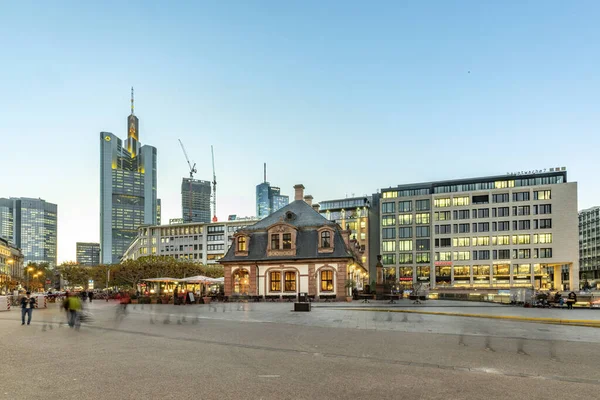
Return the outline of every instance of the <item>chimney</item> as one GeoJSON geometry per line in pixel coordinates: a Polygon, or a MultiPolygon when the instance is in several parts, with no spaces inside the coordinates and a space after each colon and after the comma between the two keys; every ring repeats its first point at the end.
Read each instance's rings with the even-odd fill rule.
{"type": "Polygon", "coordinates": [[[317,202],[316,204],[313,204],[312,207],[316,212],[319,212],[320,206],[317,202]]]}
{"type": "Polygon", "coordinates": [[[295,192],[295,196],[294,200],[296,201],[300,200],[301,202],[303,199],[305,186],[301,184],[298,184],[294,186],[295,192]]]}
{"type": "Polygon", "coordinates": [[[305,198],[304,199],[306,203],[310,206],[312,206],[312,204],[313,196],[311,195],[307,195],[303,197],[305,198]]]}

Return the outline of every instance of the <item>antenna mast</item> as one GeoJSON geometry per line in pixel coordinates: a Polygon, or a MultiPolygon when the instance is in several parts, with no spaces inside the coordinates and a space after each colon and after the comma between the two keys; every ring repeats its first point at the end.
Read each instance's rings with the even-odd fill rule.
{"type": "Polygon", "coordinates": [[[212,183],[213,187],[213,205],[212,203],[213,209],[213,216],[212,220],[213,222],[217,222],[218,220],[216,214],[216,194],[217,196],[216,187],[217,184],[216,177],[214,159],[214,152],[212,144],[211,147],[212,164],[213,172],[213,179],[212,183]]]}

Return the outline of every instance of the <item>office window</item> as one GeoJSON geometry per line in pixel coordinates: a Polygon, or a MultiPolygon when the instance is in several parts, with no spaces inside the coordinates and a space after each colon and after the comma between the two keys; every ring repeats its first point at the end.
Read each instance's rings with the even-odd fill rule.
{"type": "Polygon", "coordinates": [[[454,266],[453,268],[455,277],[469,277],[470,275],[470,267],[468,266],[454,266]]]}
{"type": "Polygon", "coordinates": [[[462,197],[454,197],[452,200],[453,206],[466,206],[470,204],[470,200],[469,196],[466,196],[462,197]]]}
{"type": "Polygon", "coordinates": [[[426,211],[430,210],[430,201],[429,199],[425,199],[423,200],[416,200],[415,204],[416,206],[416,211],[426,211]]]}
{"type": "Polygon", "coordinates": [[[458,227],[458,233],[469,233],[470,231],[470,226],[467,222],[466,224],[459,224],[458,227]]]}
{"type": "Polygon", "coordinates": [[[525,235],[513,235],[512,240],[513,238],[513,245],[519,245],[526,244],[530,244],[531,240],[531,235],[527,234],[525,235]]]}
{"type": "Polygon", "coordinates": [[[436,247],[451,247],[451,238],[443,238],[439,239],[435,239],[436,243],[436,247]]]}
{"type": "Polygon", "coordinates": [[[383,254],[382,257],[382,264],[385,265],[391,265],[395,264],[395,254],[383,254]]]}
{"type": "Polygon", "coordinates": [[[411,253],[400,253],[398,263],[401,264],[412,264],[413,262],[413,254],[411,253]]]}
{"type": "Polygon", "coordinates": [[[449,224],[445,225],[435,225],[435,234],[450,234],[451,232],[451,225],[449,224]]]}
{"type": "Polygon", "coordinates": [[[550,233],[546,233],[544,234],[534,234],[534,243],[536,244],[540,243],[541,244],[552,243],[552,234],[550,233]]]}
{"type": "Polygon", "coordinates": [[[508,235],[503,235],[501,236],[496,236],[492,237],[492,245],[510,245],[510,236],[508,235]]]}
{"type": "Polygon", "coordinates": [[[419,213],[415,215],[415,220],[416,224],[429,224],[430,222],[430,214],[428,213],[419,213]]]}
{"type": "Polygon", "coordinates": [[[271,272],[270,273],[270,290],[273,291],[281,291],[281,272],[277,271],[273,271],[271,272]]]}
{"type": "Polygon", "coordinates": [[[497,216],[500,217],[506,217],[510,216],[510,211],[509,207],[499,207],[497,216]]]}
{"type": "Polygon", "coordinates": [[[412,210],[412,201],[400,201],[398,204],[398,212],[411,212],[412,210]]]}
{"type": "Polygon", "coordinates": [[[551,204],[545,204],[539,206],[539,214],[551,214],[551,204]]]}
{"type": "Polygon", "coordinates": [[[502,250],[498,250],[498,259],[503,260],[509,260],[510,258],[510,250],[508,249],[500,249],[502,250]]]}
{"type": "Polygon", "coordinates": [[[382,239],[394,239],[396,236],[396,228],[383,228],[382,231],[382,239]]]}
{"type": "Polygon", "coordinates": [[[549,190],[543,190],[541,191],[534,191],[534,200],[547,200],[551,199],[551,191],[549,190]]]}
{"type": "Polygon", "coordinates": [[[430,261],[430,253],[428,252],[417,252],[416,255],[416,263],[429,263],[430,261]]]}
{"type": "Polygon", "coordinates": [[[401,251],[412,251],[413,247],[413,243],[412,240],[400,240],[398,243],[398,250],[401,251]]]}
{"type": "Polygon", "coordinates": [[[429,237],[430,235],[430,227],[428,226],[417,226],[416,229],[416,237],[429,237]]]}
{"type": "Polygon", "coordinates": [[[454,213],[454,219],[458,219],[460,220],[465,219],[469,219],[470,217],[470,210],[466,209],[468,210],[455,210],[454,213]]]}
{"type": "Polygon", "coordinates": [[[528,192],[517,192],[513,193],[513,201],[529,201],[530,199],[530,192],[526,191],[528,192]]]}
{"type": "Polygon", "coordinates": [[[321,291],[324,292],[329,292],[333,291],[334,286],[333,285],[333,271],[331,270],[323,270],[325,271],[321,271],[321,291]]]}
{"type": "Polygon", "coordinates": [[[450,211],[446,211],[442,212],[435,212],[434,216],[435,221],[444,221],[451,220],[451,215],[450,211]]]}
{"type": "Polygon", "coordinates": [[[296,272],[290,271],[286,271],[285,274],[285,291],[287,292],[292,291],[296,291],[296,272]]]}
{"type": "Polygon", "coordinates": [[[542,248],[540,249],[539,250],[539,258],[552,258],[552,248],[542,248]]]}
{"type": "MultiPolygon", "coordinates": [[[[530,230],[531,228],[531,221],[529,220],[520,220],[519,222],[518,220],[517,230],[530,230]]],[[[513,221],[513,223],[515,222],[517,221],[513,221]]]]}
{"type": "Polygon", "coordinates": [[[436,198],[438,199],[434,199],[434,206],[435,208],[450,207],[451,203],[451,199],[449,198],[436,198]]]}
{"type": "Polygon", "coordinates": [[[476,276],[489,276],[490,272],[490,266],[488,265],[475,265],[472,267],[473,271],[473,275],[476,276]]]}
{"type": "Polygon", "coordinates": [[[279,234],[271,234],[271,249],[276,250],[277,250],[281,247],[280,246],[279,234]]]}
{"type": "Polygon", "coordinates": [[[490,251],[488,250],[479,250],[478,252],[477,250],[478,258],[476,259],[481,260],[489,260],[490,258],[490,251]]]}
{"type": "Polygon", "coordinates": [[[382,203],[382,214],[389,213],[394,213],[395,211],[395,203],[393,202],[385,202],[387,203],[382,203]]]}
{"type": "Polygon", "coordinates": [[[500,203],[509,202],[509,195],[508,193],[504,193],[502,194],[496,194],[492,195],[492,199],[493,203],[500,203]]]}
{"type": "Polygon", "coordinates": [[[430,239],[417,239],[416,242],[416,249],[417,251],[430,250],[430,239]]]}
{"type": "Polygon", "coordinates": [[[389,215],[387,216],[381,216],[382,226],[395,226],[396,224],[396,217],[394,216],[389,215]]]}
{"type": "Polygon", "coordinates": [[[394,252],[396,249],[396,241],[382,241],[382,252],[394,252]]]}
{"type": "Polygon", "coordinates": [[[509,231],[510,229],[510,221],[499,221],[497,227],[497,231],[509,231]]]}
{"type": "Polygon", "coordinates": [[[454,252],[454,259],[455,261],[459,261],[470,260],[470,255],[471,255],[469,251],[461,251],[459,252],[454,252]]]}
{"type": "Polygon", "coordinates": [[[401,238],[411,238],[412,236],[412,227],[400,227],[402,228],[398,228],[398,237],[401,238]]]}
{"type": "Polygon", "coordinates": [[[400,214],[402,215],[398,215],[398,221],[399,225],[412,225],[412,214],[400,214]]]}
{"type": "Polygon", "coordinates": [[[478,209],[477,212],[477,217],[480,218],[489,218],[489,209],[485,208],[486,209],[478,209]]]}
{"type": "Polygon", "coordinates": [[[456,247],[469,247],[470,245],[470,238],[468,237],[460,237],[456,238],[453,238],[453,246],[456,247]]]}
{"type": "Polygon", "coordinates": [[[513,216],[517,216],[530,215],[530,206],[513,206],[513,216]]]}
{"type": "Polygon", "coordinates": [[[530,264],[520,264],[516,265],[517,264],[513,265],[513,273],[519,275],[527,275],[531,274],[531,268],[530,264]]]}
{"type": "Polygon", "coordinates": [[[529,249],[518,249],[518,259],[527,259],[531,258],[531,250],[529,249]]]}
{"type": "Polygon", "coordinates": [[[452,252],[448,251],[449,252],[435,252],[435,261],[452,261],[452,252]]]}
{"type": "Polygon", "coordinates": [[[488,222],[484,222],[486,223],[478,223],[477,226],[477,232],[489,232],[490,230],[490,223],[488,222]]]}
{"type": "Polygon", "coordinates": [[[483,236],[481,237],[473,237],[472,245],[475,246],[488,246],[490,242],[489,241],[490,238],[487,236],[483,236]]]}

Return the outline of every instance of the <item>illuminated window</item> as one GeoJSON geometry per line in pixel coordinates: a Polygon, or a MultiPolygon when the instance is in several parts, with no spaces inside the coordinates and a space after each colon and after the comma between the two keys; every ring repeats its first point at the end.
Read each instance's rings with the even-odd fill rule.
{"type": "Polygon", "coordinates": [[[281,291],[281,272],[277,271],[273,271],[271,272],[270,273],[270,290],[273,291],[281,291]]]}
{"type": "Polygon", "coordinates": [[[412,210],[412,201],[402,201],[398,203],[398,212],[411,212],[412,210]]]}
{"type": "Polygon", "coordinates": [[[420,213],[415,215],[415,220],[416,224],[429,224],[430,222],[430,214],[428,213],[420,213]]]}
{"type": "Polygon", "coordinates": [[[286,271],[285,274],[285,291],[296,291],[296,273],[292,271],[286,271]]]}
{"type": "Polygon", "coordinates": [[[549,190],[543,190],[541,191],[534,191],[534,200],[547,200],[551,199],[551,191],[549,190]]]}
{"type": "Polygon", "coordinates": [[[403,215],[398,215],[398,221],[399,225],[411,225],[412,223],[412,214],[401,214],[403,215]]]}
{"type": "Polygon", "coordinates": [[[452,259],[452,252],[436,252],[435,255],[435,261],[451,261],[452,259]]]}
{"type": "Polygon", "coordinates": [[[487,236],[483,236],[485,237],[474,237],[473,240],[473,246],[488,246],[490,242],[489,239],[491,239],[487,236]]]}
{"type": "Polygon", "coordinates": [[[498,236],[492,237],[492,244],[495,245],[509,245],[510,243],[510,236],[506,235],[501,235],[503,236],[498,236]]]}
{"type": "Polygon", "coordinates": [[[398,197],[398,192],[396,191],[392,191],[388,192],[383,192],[382,197],[385,198],[394,198],[398,197]]]}
{"type": "Polygon", "coordinates": [[[534,242],[535,244],[539,243],[541,244],[552,243],[552,235],[551,233],[548,233],[544,234],[535,234],[534,237],[534,242]]]}
{"type": "Polygon", "coordinates": [[[387,203],[382,203],[382,213],[394,213],[395,211],[395,203],[393,202],[385,202],[387,203]]]}
{"type": "Polygon", "coordinates": [[[430,261],[430,253],[428,252],[417,252],[416,255],[416,263],[429,263],[430,261]]]}
{"type": "Polygon", "coordinates": [[[241,236],[237,238],[238,250],[239,252],[243,252],[247,251],[247,241],[246,237],[242,236],[241,236]]]}
{"type": "Polygon", "coordinates": [[[531,235],[527,235],[513,235],[512,240],[513,238],[513,244],[520,244],[518,245],[525,244],[530,244],[531,240],[531,235]]]}
{"type": "Polygon", "coordinates": [[[468,237],[461,237],[457,238],[453,238],[453,246],[456,247],[466,247],[470,246],[470,238],[468,237]]]}
{"type": "Polygon", "coordinates": [[[469,196],[465,196],[463,197],[454,197],[452,200],[453,207],[454,206],[466,206],[470,204],[470,198],[469,196]]]}
{"type": "Polygon", "coordinates": [[[470,251],[464,251],[462,252],[454,252],[454,259],[455,261],[459,261],[470,260],[470,251]]]}
{"type": "Polygon", "coordinates": [[[451,199],[449,198],[436,198],[438,199],[434,199],[434,207],[438,208],[445,207],[450,207],[451,203],[451,199]]]}
{"type": "Polygon", "coordinates": [[[392,252],[396,250],[396,242],[394,241],[383,241],[382,244],[382,251],[385,252],[392,252]]]}
{"type": "Polygon", "coordinates": [[[327,291],[331,292],[334,288],[333,283],[333,271],[331,270],[324,270],[326,271],[321,271],[321,291],[327,291]]]}
{"type": "Polygon", "coordinates": [[[292,248],[292,244],[291,233],[285,233],[282,235],[283,239],[283,249],[290,249],[292,248]]]}
{"type": "Polygon", "coordinates": [[[396,224],[396,220],[395,216],[384,216],[381,218],[382,222],[382,226],[392,226],[396,224]]]}
{"type": "Polygon", "coordinates": [[[435,212],[434,217],[435,217],[435,221],[444,221],[451,220],[451,215],[450,211],[446,211],[444,212],[435,212]]]}
{"type": "Polygon", "coordinates": [[[400,240],[398,243],[398,247],[399,251],[411,251],[413,248],[413,244],[412,240],[400,240]]]}

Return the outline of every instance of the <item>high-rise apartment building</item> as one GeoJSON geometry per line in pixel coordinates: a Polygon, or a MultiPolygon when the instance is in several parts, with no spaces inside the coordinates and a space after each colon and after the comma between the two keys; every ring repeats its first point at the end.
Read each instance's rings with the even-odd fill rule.
{"type": "Polygon", "coordinates": [[[146,145],[142,146],[139,140],[139,120],[134,114],[133,91],[132,87],[131,112],[127,119],[128,135],[125,142],[110,132],[100,132],[100,233],[101,263],[106,264],[118,263],[122,255],[137,235],[137,228],[144,224],[156,224],[158,215],[157,208],[157,151],[155,147],[146,145]]]}
{"type": "Polygon", "coordinates": [[[417,283],[427,284],[431,287],[493,288],[529,287],[562,289],[563,285],[563,268],[567,271],[568,288],[579,289],[579,269],[577,211],[577,182],[567,183],[567,171],[563,168],[553,168],[548,171],[534,171],[508,175],[404,185],[381,190],[380,207],[380,227],[381,251],[385,281],[409,287],[417,283]]]}
{"type": "Polygon", "coordinates": [[[264,182],[256,186],[256,208],[257,218],[261,219],[289,204],[289,196],[281,195],[279,187],[271,186],[269,182],[266,179],[266,164],[264,164],[264,182]]]}
{"type": "Polygon", "coordinates": [[[600,207],[593,207],[579,212],[579,246],[580,272],[582,280],[587,280],[590,285],[593,286],[600,281],[600,207]]]}
{"type": "Polygon", "coordinates": [[[41,199],[25,198],[0,199],[0,235],[21,249],[24,257],[24,262],[47,263],[51,266],[55,266],[57,261],[57,205],[41,199]]]}
{"type": "Polygon", "coordinates": [[[189,178],[183,178],[181,186],[182,212],[182,218],[185,223],[192,222],[202,222],[207,223],[211,221],[211,207],[210,203],[211,197],[211,182],[189,178]]]}
{"type": "Polygon", "coordinates": [[[76,260],[78,264],[86,266],[95,266],[100,264],[100,243],[76,242],[76,260]]]}

